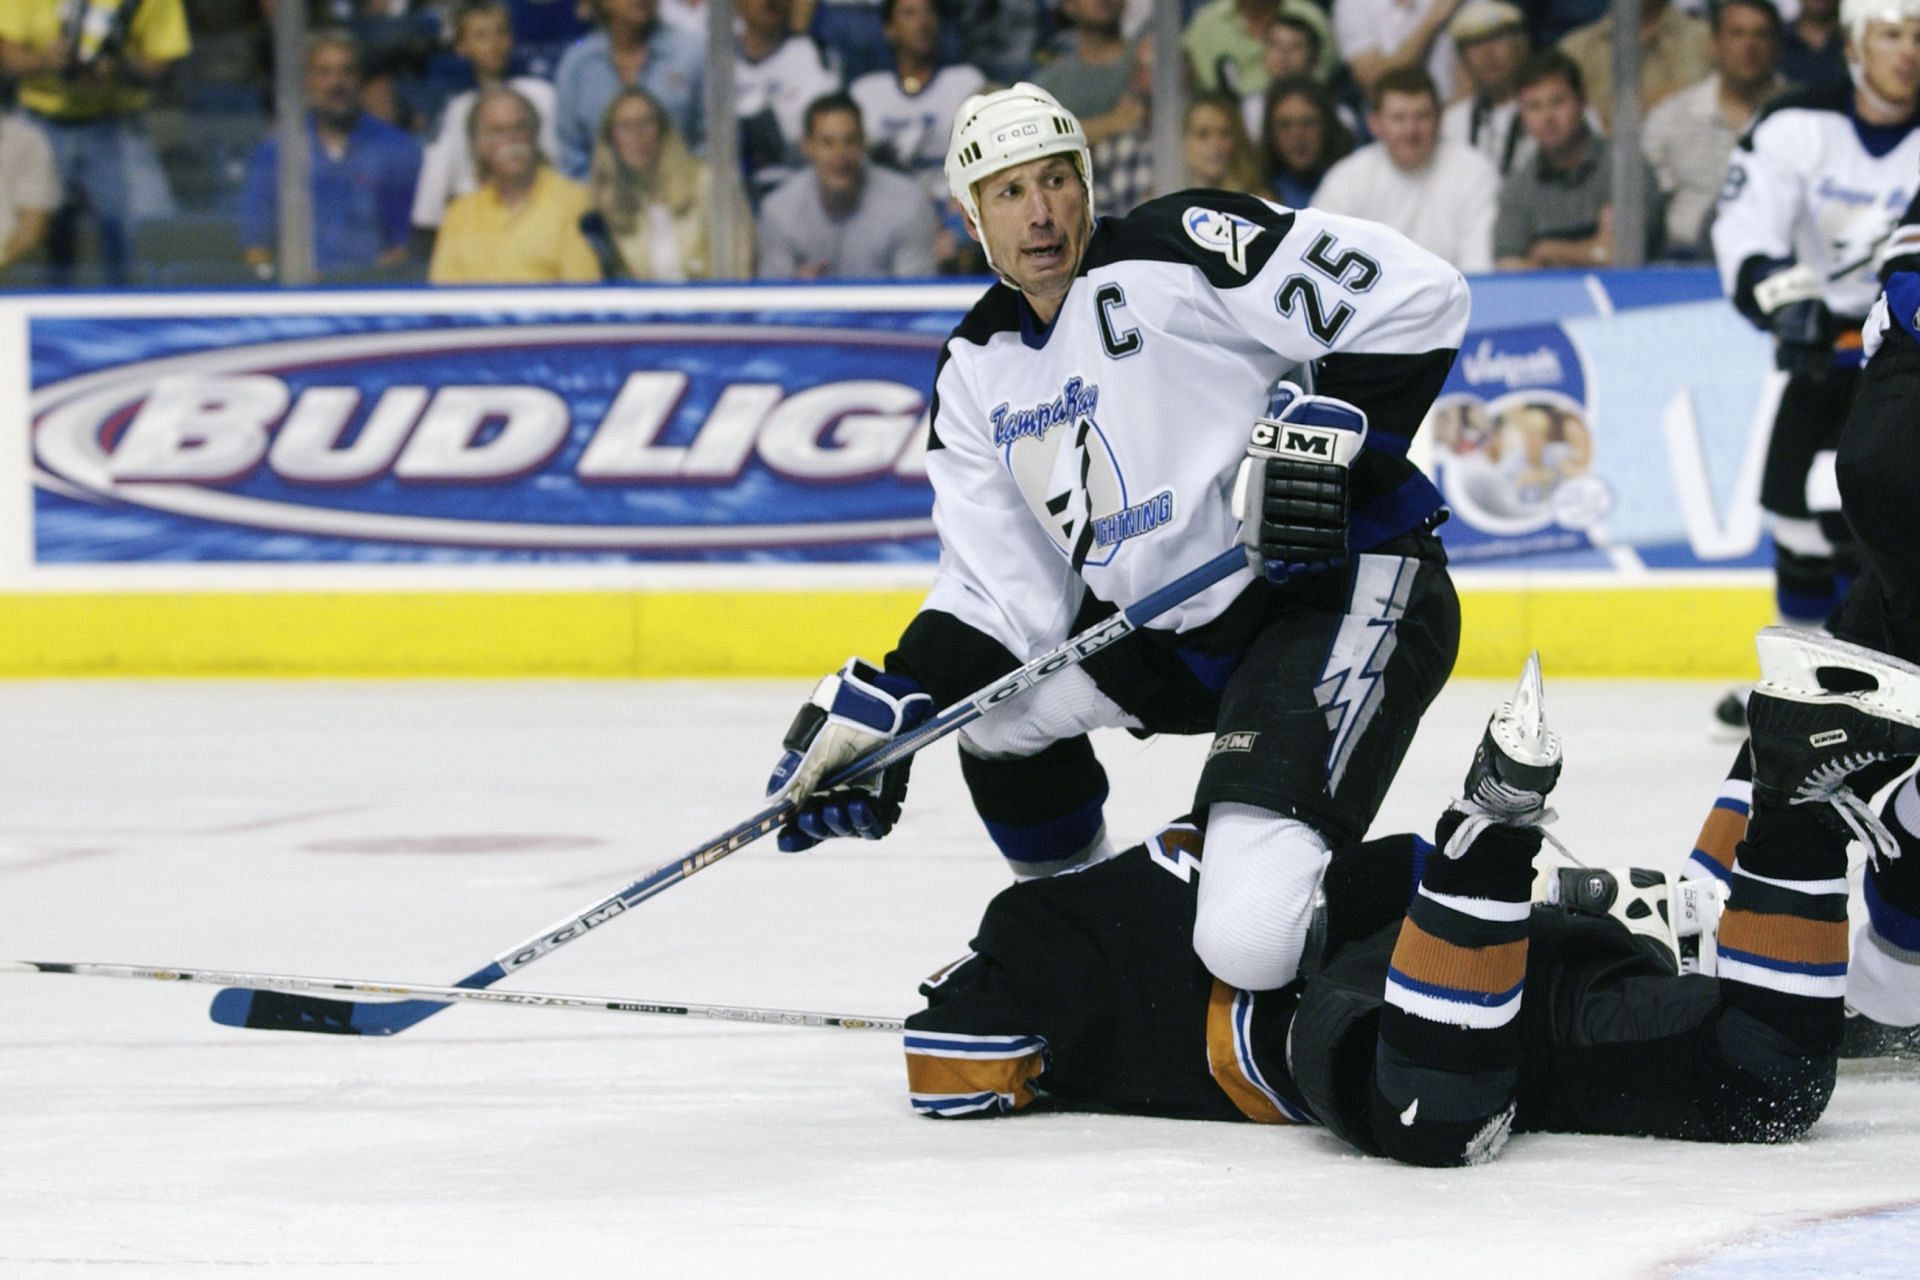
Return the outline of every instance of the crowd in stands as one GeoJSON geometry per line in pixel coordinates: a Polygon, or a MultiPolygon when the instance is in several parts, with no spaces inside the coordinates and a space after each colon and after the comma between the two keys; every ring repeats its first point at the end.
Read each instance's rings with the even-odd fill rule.
{"type": "MultiPolygon", "coordinates": [[[[716,183],[705,156],[706,0],[280,0],[309,6],[303,77],[317,275],[323,281],[429,280],[442,283],[707,280],[730,258],[761,279],[915,277],[984,271],[942,173],[951,121],[969,94],[1024,78],[1045,87],[1083,120],[1094,155],[1096,211],[1120,214],[1154,194],[1152,0],[737,0],[734,117],[742,182],[716,183]],[[736,243],[716,253],[714,203],[732,197],[736,243]]],[[[1612,20],[1602,0],[1165,0],[1182,5],[1185,181],[1385,221],[1468,272],[1604,265],[1614,261],[1612,20]]],[[[5,0],[0,5],[0,285],[232,283],[276,278],[280,196],[269,0],[5,0]]],[[[1770,0],[1714,0],[1700,13],[1681,0],[1642,0],[1641,89],[1649,257],[1701,257],[1728,153],[1765,102],[1789,88],[1846,79],[1837,0],[1791,0],[1786,22],[1770,0]]]]}

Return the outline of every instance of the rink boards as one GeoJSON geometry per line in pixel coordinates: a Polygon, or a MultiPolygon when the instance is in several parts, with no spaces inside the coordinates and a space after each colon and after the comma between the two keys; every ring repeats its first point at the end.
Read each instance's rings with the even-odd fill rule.
{"type": "MultiPolygon", "coordinates": [[[[854,652],[883,653],[920,601],[937,555],[924,470],[926,395],[940,343],[978,287],[845,286],[15,296],[0,301],[0,420],[24,437],[0,455],[0,479],[21,517],[0,528],[0,673],[713,676],[816,673],[854,652]]],[[[1772,617],[1756,488],[1777,387],[1765,342],[1732,313],[1708,271],[1663,271],[1477,280],[1474,324],[1420,446],[1455,515],[1443,530],[1465,599],[1462,673],[1505,674],[1534,646],[1562,673],[1737,675],[1749,667],[1751,632],[1772,617]]]]}

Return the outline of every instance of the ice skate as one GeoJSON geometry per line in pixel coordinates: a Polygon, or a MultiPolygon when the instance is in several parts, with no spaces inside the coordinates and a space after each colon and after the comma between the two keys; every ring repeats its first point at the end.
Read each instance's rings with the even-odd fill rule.
{"type": "Polygon", "coordinates": [[[1543,685],[1537,652],[1530,655],[1512,697],[1501,704],[1490,719],[1464,781],[1462,797],[1450,809],[1465,816],[1446,843],[1443,853],[1458,858],[1479,832],[1491,825],[1532,828],[1543,827],[1557,816],[1545,803],[1561,772],[1561,743],[1544,719],[1543,685]]]}
{"type": "Polygon", "coordinates": [[[1920,758],[1920,666],[1821,634],[1774,626],[1760,631],[1757,642],[1762,678],[1748,701],[1756,803],[1828,805],[1836,820],[1876,858],[1898,857],[1898,846],[1868,802],[1849,787],[1849,778],[1872,765],[1920,758]]]}
{"type": "Polygon", "coordinates": [[[1718,880],[1672,880],[1663,872],[1645,868],[1606,868],[1551,866],[1540,869],[1535,882],[1534,899],[1574,913],[1615,919],[1672,973],[1711,972],[1711,945],[1726,890],[1718,880]]]}
{"type": "Polygon", "coordinates": [[[1902,1027],[1881,1023],[1850,1008],[1846,1012],[1843,1034],[1837,1056],[1844,1059],[1889,1058],[1920,1061],[1920,1026],[1902,1027]]]}

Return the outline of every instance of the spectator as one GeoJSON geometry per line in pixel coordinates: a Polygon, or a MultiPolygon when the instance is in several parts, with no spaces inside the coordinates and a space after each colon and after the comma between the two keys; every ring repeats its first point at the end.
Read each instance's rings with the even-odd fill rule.
{"type": "MultiPolygon", "coordinates": [[[[1641,55],[1641,104],[1643,113],[1678,90],[1695,83],[1711,73],[1708,24],[1677,9],[1667,0],[1643,0],[1640,33],[1641,55]]],[[[1603,130],[1611,128],[1613,101],[1612,53],[1613,19],[1610,13],[1598,21],[1569,33],[1558,46],[1577,66],[1592,105],[1598,110],[1603,130]]]]}
{"type": "Polygon", "coordinates": [[[172,195],[142,121],[153,87],[192,48],[182,0],[145,0],[122,30],[117,20],[99,32],[91,23],[75,43],[64,34],[69,5],[59,0],[7,0],[0,4],[0,78],[18,79],[18,106],[43,129],[54,156],[63,198],[48,227],[47,244],[54,284],[70,284],[77,261],[81,210],[91,210],[97,223],[105,276],[110,284],[125,284],[129,278],[129,238],[135,223],[173,213],[172,195]]]}
{"type": "Polygon", "coordinates": [[[951,0],[946,9],[960,40],[964,61],[981,68],[991,82],[1008,85],[1029,78],[1046,25],[1047,0],[951,0]]]}
{"type": "Polygon", "coordinates": [[[809,37],[792,33],[793,0],[739,0],[741,56],[735,62],[735,112],[741,128],[741,160],[756,202],[786,178],[799,165],[805,118],[811,102],[839,91],[842,83],[825,50],[809,37]]]}
{"type": "Polygon", "coordinates": [[[1491,270],[1493,230],[1500,179],[1491,161],[1463,145],[1439,140],[1439,96],[1430,75],[1420,66],[1405,66],[1384,73],[1375,81],[1376,99],[1367,121],[1376,141],[1332,165],[1315,193],[1314,206],[1329,212],[1367,218],[1387,224],[1466,273],[1491,270]]]}
{"type": "Polygon", "coordinates": [[[438,284],[521,284],[598,281],[602,276],[596,256],[579,228],[591,204],[586,189],[556,173],[538,146],[539,116],[534,104],[513,88],[497,86],[483,90],[468,117],[469,142],[481,185],[449,204],[428,271],[429,281],[438,284]]]}
{"type": "MultiPolygon", "coordinates": [[[[711,235],[714,194],[711,167],[693,156],[664,110],[643,89],[624,90],[611,106],[596,141],[591,184],[592,202],[604,219],[613,260],[608,275],[623,279],[665,282],[711,279],[716,275],[711,235]]],[[[736,207],[737,261],[747,270],[752,256],[752,217],[742,200],[736,207]]]]}
{"type": "Polygon", "coordinates": [[[1456,55],[1445,28],[1461,0],[1333,0],[1333,21],[1339,52],[1368,102],[1377,102],[1376,81],[1389,70],[1425,67],[1442,101],[1453,99],[1456,55]]]}
{"type": "Polygon", "coordinates": [[[1712,52],[1717,71],[1699,84],[1675,94],[1649,112],[1641,140],[1666,203],[1665,236],[1669,252],[1690,257],[1707,253],[1706,235],[1733,148],[1761,105],[1785,87],[1777,71],[1781,23],[1771,0],[1719,0],[1712,22],[1712,52]]]}
{"type": "MultiPolygon", "coordinates": [[[[409,135],[361,111],[359,48],[353,37],[338,30],[318,32],[308,39],[305,68],[315,266],[322,277],[394,270],[406,264],[410,234],[409,215],[421,163],[420,148],[409,135]]],[[[277,229],[279,145],[271,136],[256,147],[248,162],[240,213],[240,229],[246,260],[264,280],[272,276],[277,229]]]]}
{"type": "Polygon", "coordinates": [[[1070,27],[1059,43],[1055,56],[1037,71],[1032,82],[1053,95],[1063,106],[1080,118],[1090,146],[1112,136],[1139,128],[1146,120],[1145,98],[1129,89],[1136,65],[1133,53],[1121,29],[1121,0],[1063,0],[1060,13],[1070,27]]]}
{"type": "Polygon", "coordinates": [[[1277,82],[1268,92],[1261,155],[1268,192],[1281,203],[1296,209],[1310,206],[1326,171],[1353,151],[1356,139],[1340,118],[1330,90],[1307,76],[1277,82]]]}
{"type": "Polygon", "coordinates": [[[0,280],[9,269],[42,246],[54,211],[60,204],[60,185],[50,142],[41,128],[13,114],[0,112],[0,280]]]}
{"type": "Polygon", "coordinates": [[[1185,29],[1181,43],[1191,70],[1193,85],[1197,92],[1225,91],[1239,96],[1264,91],[1268,74],[1264,66],[1264,36],[1280,5],[1274,0],[1212,0],[1194,12],[1185,29]]]}
{"type": "Polygon", "coordinates": [[[1849,86],[1851,79],[1845,50],[1846,38],[1839,21],[1840,0],[1801,0],[1799,14],[1784,28],[1779,70],[1786,80],[1807,89],[1849,86]]]}
{"type": "Polygon", "coordinates": [[[540,114],[540,150],[550,158],[560,154],[555,124],[555,94],[551,83],[534,76],[507,77],[514,46],[510,12],[505,0],[470,0],[453,13],[453,52],[470,64],[478,88],[461,94],[449,101],[436,137],[424,150],[420,180],[414,196],[411,219],[416,227],[438,228],[449,199],[473,191],[479,183],[469,142],[468,120],[477,99],[485,90],[506,85],[518,92],[540,114]]]}
{"type": "MultiPolygon", "coordinates": [[[[1134,42],[1131,61],[1133,70],[1123,95],[1141,104],[1139,118],[1131,127],[1110,134],[1089,148],[1094,171],[1091,194],[1096,215],[1126,214],[1154,193],[1154,171],[1149,111],[1152,94],[1154,48],[1151,41],[1143,39],[1134,42]]],[[[960,234],[965,245],[978,249],[977,243],[966,237],[963,222],[960,234]]]]}
{"type": "Polygon", "coordinates": [[[1250,137],[1259,137],[1262,133],[1269,87],[1305,75],[1324,85],[1330,85],[1340,69],[1330,24],[1324,12],[1309,0],[1283,0],[1264,33],[1262,48],[1262,84],[1258,90],[1242,91],[1243,122],[1250,137]]]}
{"type": "Polygon", "coordinates": [[[860,108],[845,94],[831,94],[816,101],[806,110],[803,148],[810,167],[788,179],[765,199],[760,215],[758,276],[763,279],[923,277],[933,274],[936,222],[921,189],[911,179],[867,163],[860,108]]]}
{"type": "MultiPolygon", "coordinates": [[[[1616,249],[1611,204],[1612,167],[1609,143],[1589,126],[1581,70],[1563,51],[1552,49],[1534,54],[1520,72],[1517,92],[1522,123],[1538,151],[1532,162],[1514,171],[1501,190],[1494,252],[1501,270],[1601,266],[1614,262],[1616,249]]],[[[1659,193],[1651,171],[1644,174],[1647,195],[1646,224],[1650,237],[1659,227],[1659,193]]]]}
{"type": "Polygon", "coordinates": [[[1517,73],[1531,51],[1523,11],[1504,0],[1469,0],[1455,14],[1447,29],[1474,92],[1450,105],[1442,115],[1442,138],[1469,146],[1493,161],[1503,178],[1530,157],[1531,149],[1519,120],[1515,92],[1517,73]]]}
{"type": "Polygon", "coordinates": [[[1189,104],[1184,125],[1184,156],[1187,186],[1259,195],[1264,194],[1264,186],[1252,145],[1241,121],[1237,102],[1225,93],[1198,96],[1189,104]]]}
{"type": "Polygon", "coordinates": [[[965,99],[983,89],[986,77],[976,68],[968,65],[936,66],[941,24],[933,0],[881,0],[881,14],[886,41],[894,56],[894,69],[864,75],[851,84],[850,95],[861,109],[874,159],[917,176],[938,208],[944,208],[949,200],[943,164],[954,119],[965,99]]]}
{"type": "Polygon", "coordinates": [[[584,179],[590,168],[592,141],[609,105],[624,87],[643,87],[663,106],[692,146],[703,139],[704,41],[682,29],[661,24],[657,17],[657,0],[592,0],[605,25],[566,50],[555,74],[559,168],[566,177],[584,179]]]}

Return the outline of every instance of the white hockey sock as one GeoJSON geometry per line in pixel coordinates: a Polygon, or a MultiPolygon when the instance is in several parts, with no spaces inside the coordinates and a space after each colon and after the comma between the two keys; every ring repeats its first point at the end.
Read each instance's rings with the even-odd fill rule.
{"type": "Polygon", "coordinates": [[[1239,989],[1260,992],[1283,986],[1296,976],[1311,919],[1313,896],[1330,859],[1330,845],[1318,831],[1295,819],[1247,804],[1217,803],[1209,809],[1194,934],[1195,951],[1217,979],[1239,989]]]}

